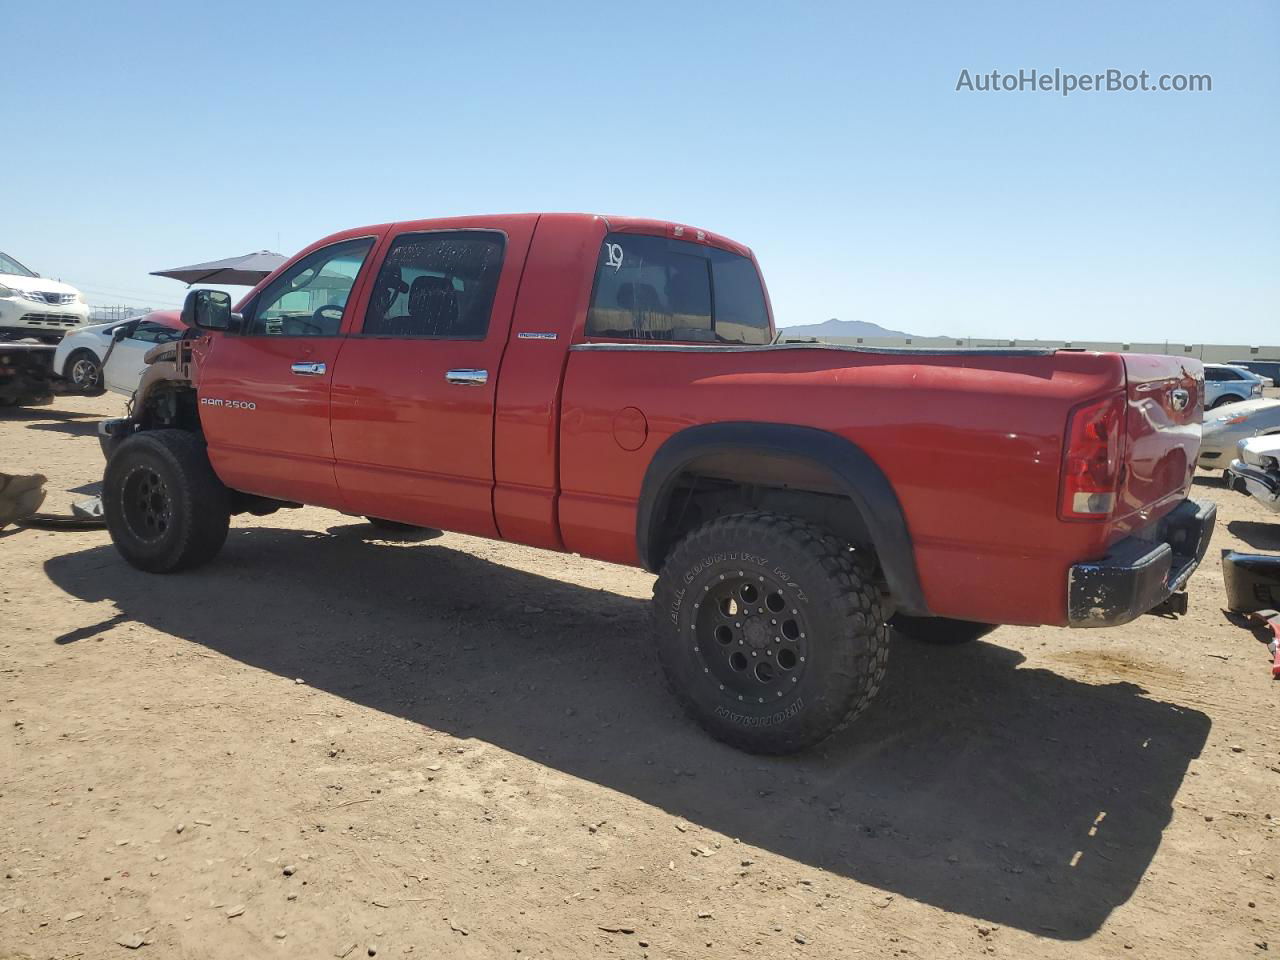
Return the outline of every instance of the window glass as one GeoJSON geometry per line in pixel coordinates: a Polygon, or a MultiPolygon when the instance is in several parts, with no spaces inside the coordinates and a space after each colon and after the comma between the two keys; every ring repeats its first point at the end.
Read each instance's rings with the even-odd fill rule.
{"type": "Polygon", "coordinates": [[[7,255],[0,253],[0,274],[5,274],[29,277],[36,277],[35,273],[7,255]]]}
{"type": "Polygon", "coordinates": [[[754,263],[748,258],[711,247],[711,258],[715,313],[714,317],[716,338],[723,342],[761,344],[770,342],[768,311],[762,285],[754,263]]]}
{"type": "Polygon", "coordinates": [[[129,339],[158,344],[170,342],[179,339],[182,335],[182,331],[160,324],[152,322],[141,322],[129,339]]]}
{"type": "Polygon", "coordinates": [[[340,330],[347,301],[364,260],[373,244],[372,237],[339,242],[317,251],[300,261],[271,283],[257,299],[245,332],[250,335],[277,336],[336,336],[340,330]]]}
{"type": "Polygon", "coordinates": [[[365,335],[377,336],[482,339],[486,334],[503,260],[504,235],[493,231],[450,231],[401,235],[393,242],[375,280],[362,330],[365,335]]]}
{"type": "Polygon", "coordinates": [[[749,259],[719,249],[673,239],[631,234],[609,234],[602,246],[586,331],[589,336],[684,342],[768,343],[768,315],[762,289],[754,265],[749,259]]]}
{"type": "Polygon", "coordinates": [[[1204,370],[1205,381],[1214,382],[1222,381],[1224,378],[1220,369],[1207,367],[1204,370]]]}

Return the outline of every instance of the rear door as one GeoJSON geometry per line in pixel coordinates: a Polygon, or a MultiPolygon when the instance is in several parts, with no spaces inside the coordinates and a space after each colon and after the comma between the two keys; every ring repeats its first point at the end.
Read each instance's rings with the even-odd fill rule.
{"type": "Polygon", "coordinates": [[[492,500],[494,478],[493,431],[497,380],[525,256],[537,217],[532,215],[457,222],[432,221],[428,230],[398,224],[372,282],[364,316],[354,321],[334,374],[331,414],[337,481],[348,512],[486,536],[497,536],[492,500]]]}
{"type": "Polygon", "coordinates": [[[287,268],[245,306],[242,332],[206,335],[192,348],[199,365],[199,399],[201,420],[211,460],[220,478],[232,488],[265,496],[335,507],[341,506],[334,473],[329,417],[330,390],[348,303],[356,304],[364,277],[364,268],[376,236],[347,238],[312,251],[287,268]]]}

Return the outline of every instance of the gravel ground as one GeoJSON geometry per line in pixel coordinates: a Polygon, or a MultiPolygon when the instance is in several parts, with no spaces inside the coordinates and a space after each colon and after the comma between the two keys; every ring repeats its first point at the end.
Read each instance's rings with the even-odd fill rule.
{"type": "MultiPolygon", "coordinates": [[[[676,713],[646,643],[650,576],[635,570],[450,534],[429,541],[386,540],[361,520],[314,508],[237,520],[221,558],[195,573],[155,578],[125,567],[102,532],[4,531],[0,545],[0,958],[445,956],[464,957],[1258,957],[1280,948],[1275,876],[1280,808],[1280,741],[1275,732],[1277,692],[1261,642],[1223,617],[1218,547],[1280,549],[1273,516],[1205,475],[1195,492],[1220,502],[1219,533],[1191,587],[1191,613],[1178,620],[1149,618],[1109,631],[1003,628],[972,646],[946,650],[895,640],[887,686],[865,719],[824,747],[795,759],[751,758],[712,742],[676,713]]],[[[94,489],[102,471],[94,424],[124,405],[110,396],[0,413],[0,471],[47,473],[53,510],[94,489]]]]}

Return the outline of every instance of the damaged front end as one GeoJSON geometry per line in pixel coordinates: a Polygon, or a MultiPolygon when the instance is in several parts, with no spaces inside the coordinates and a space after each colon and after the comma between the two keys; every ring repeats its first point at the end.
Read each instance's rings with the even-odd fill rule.
{"type": "Polygon", "coordinates": [[[150,429],[177,428],[199,431],[199,421],[196,393],[191,373],[192,357],[192,340],[186,335],[181,339],[153,347],[144,357],[147,365],[128,407],[127,417],[102,420],[98,426],[99,442],[105,457],[110,458],[111,453],[120,442],[139,430],[150,429]]]}

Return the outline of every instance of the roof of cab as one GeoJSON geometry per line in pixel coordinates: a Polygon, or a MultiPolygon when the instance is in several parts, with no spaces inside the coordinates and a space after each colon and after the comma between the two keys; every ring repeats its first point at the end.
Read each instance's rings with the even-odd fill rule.
{"type": "Polygon", "coordinates": [[[568,219],[578,219],[585,222],[598,220],[603,221],[606,231],[664,236],[712,245],[742,256],[753,256],[750,248],[729,238],[705,229],[671,221],[636,217],[582,213],[547,213],[469,215],[398,221],[363,226],[337,232],[310,246],[314,247],[344,238],[356,237],[393,228],[398,232],[434,229],[441,225],[457,227],[467,223],[495,226],[503,221],[551,216],[568,219]]]}

